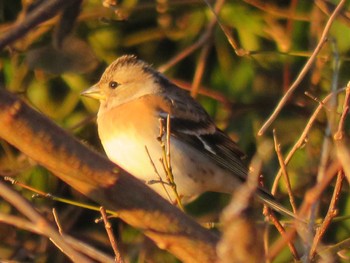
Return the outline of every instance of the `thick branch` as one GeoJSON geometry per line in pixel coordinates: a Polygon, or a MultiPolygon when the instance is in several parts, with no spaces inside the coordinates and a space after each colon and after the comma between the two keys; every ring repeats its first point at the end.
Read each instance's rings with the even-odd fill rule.
{"type": "Polygon", "coordinates": [[[186,215],[163,199],[142,183],[122,170],[118,171],[115,165],[102,156],[92,151],[48,119],[5,90],[0,88],[0,136],[49,170],[72,187],[106,208],[117,212],[121,219],[144,232],[148,236],[155,241],[158,246],[169,251],[183,261],[192,262],[214,262],[216,257],[215,248],[218,238],[215,234],[203,228],[186,215]]]}

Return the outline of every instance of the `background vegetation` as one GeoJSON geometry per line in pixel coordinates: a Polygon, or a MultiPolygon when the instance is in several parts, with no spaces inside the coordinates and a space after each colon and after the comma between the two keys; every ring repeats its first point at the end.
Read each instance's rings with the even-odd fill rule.
{"type": "MultiPolygon", "coordinates": [[[[262,161],[261,171],[266,187],[273,190],[278,200],[291,210],[285,180],[275,181],[281,166],[277,153],[284,159],[299,139],[299,147],[291,156],[286,168],[298,214],[309,220],[307,231],[293,239],[299,257],[304,256],[305,261],[322,259],[348,262],[350,227],[348,217],[350,208],[348,182],[345,178],[350,179],[346,159],[349,151],[347,141],[349,123],[346,119],[347,91],[350,44],[349,1],[296,1],[225,1],[177,0],[141,1],[125,0],[121,2],[88,0],[76,1],[62,9],[57,6],[58,15],[42,19],[25,34],[14,29],[41,8],[45,1],[0,1],[0,85],[23,99],[34,108],[91,147],[103,153],[97,134],[94,118],[99,103],[80,96],[80,92],[97,82],[107,65],[123,54],[136,54],[139,58],[152,64],[180,86],[191,91],[207,110],[219,126],[233,138],[247,154],[247,163],[254,157],[262,161]],[[282,98],[294,85],[296,89],[283,102],[283,107],[270,126],[262,133],[260,129],[282,98]],[[16,37],[4,45],[4,39],[11,30],[16,37]],[[276,153],[274,147],[273,128],[280,148],[276,153]],[[330,18],[338,4],[343,7],[334,18],[330,18]],[[326,102],[320,102],[332,92],[337,94],[326,102]],[[315,259],[312,248],[318,244],[318,252],[315,259]],[[312,116],[317,107],[321,107],[313,122],[312,116]],[[308,129],[303,138],[302,130],[308,129]],[[213,11],[218,14],[219,22],[213,11]],[[299,78],[297,85],[292,84],[299,78]]],[[[32,203],[38,210],[52,220],[51,208],[56,207],[64,231],[112,255],[112,250],[103,225],[93,223],[100,213],[46,199],[30,197],[34,193],[18,185],[13,187],[32,203]]],[[[82,202],[90,202],[59,180],[44,168],[14,148],[4,140],[0,140],[0,175],[13,177],[20,182],[45,192],[82,202]]],[[[11,259],[20,262],[64,262],[68,259],[45,237],[0,222],[0,259],[11,259]]],[[[140,233],[117,219],[113,219],[115,234],[120,243],[122,257],[127,262],[177,262],[173,256],[159,249],[140,233]]],[[[222,209],[229,203],[230,197],[211,193],[203,196],[187,207],[187,212],[202,222],[217,222],[222,209]]],[[[268,255],[282,237],[271,226],[265,238],[268,255]]],[[[287,246],[270,258],[275,262],[287,262],[297,258],[287,246]]],[[[21,216],[10,203],[0,199],[0,213],[21,216]]],[[[260,226],[264,218],[261,214],[255,223],[260,226]]]]}

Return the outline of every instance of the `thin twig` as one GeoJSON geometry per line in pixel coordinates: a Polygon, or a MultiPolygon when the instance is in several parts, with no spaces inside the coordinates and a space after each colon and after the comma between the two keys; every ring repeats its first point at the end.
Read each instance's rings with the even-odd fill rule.
{"type": "Polygon", "coordinates": [[[52,214],[53,214],[56,225],[60,234],[63,235],[63,231],[59,220],[57,212],[55,208],[52,209],[52,214]]]}
{"type": "Polygon", "coordinates": [[[171,202],[171,198],[169,193],[168,192],[166,186],[165,188],[165,184],[167,184],[167,182],[164,182],[161,177],[154,163],[150,154],[147,146],[145,144],[145,149],[150,161],[156,175],[158,176],[159,180],[160,181],[154,181],[146,182],[147,184],[160,183],[161,183],[162,186],[167,196],[169,201],[171,202]]]}
{"type": "MultiPolygon", "coordinates": [[[[329,16],[334,8],[335,8],[335,4],[328,0],[315,0],[314,2],[317,7],[324,13],[329,16]]],[[[340,22],[344,23],[347,27],[348,26],[350,25],[349,11],[347,11],[347,9],[341,11],[338,18],[340,22]]]]}
{"type": "Polygon", "coordinates": [[[281,18],[299,21],[310,21],[310,17],[309,14],[303,14],[299,15],[294,13],[289,10],[291,9],[284,9],[272,4],[272,2],[259,1],[255,0],[245,0],[243,1],[271,15],[281,18]]]}
{"type": "Polygon", "coordinates": [[[300,73],[296,79],[288,90],[279,102],[275,110],[274,111],[261,128],[258,133],[259,136],[263,135],[272,123],[277,117],[279,113],[282,109],[295,90],[303,79],[312,65],[317,56],[324,44],[327,40],[327,36],[330,29],[336,17],[343,7],[346,2],[345,0],[341,0],[332,14],[328,20],[322,34],[321,38],[312,54],[308,60],[300,73]]]}
{"type": "Polygon", "coordinates": [[[50,198],[51,198],[51,194],[47,193],[32,187],[20,182],[12,177],[6,176],[4,178],[5,181],[9,181],[11,184],[20,186],[22,188],[26,189],[35,193],[43,197],[50,198]]]}
{"type": "MultiPolygon", "coordinates": [[[[286,234],[286,232],[284,228],[275,215],[269,208],[265,207],[267,209],[264,209],[264,215],[269,218],[269,219],[274,225],[283,238],[287,239],[286,234]]],[[[295,260],[299,260],[299,256],[297,251],[294,245],[291,241],[293,238],[292,236],[288,241],[288,246],[295,260]]]]}
{"type": "Polygon", "coordinates": [[[350,180],[350,152],[348,148],[348,142],[343,139],[341,140],[334,140],[335,144],[336,153],[338,158],[342,165],[343,170],[348,181],[350,180]]]}
{"type": "Polygon", "coordinates": [[[160,72],[164,72],[184,59],[195,51],[199,48],[206,42],[209,37],[207,34],[205,34],[200,37],[199,40],[190,46],[183,50],[178,54],[171,59],[166,63],[158,67],[158,71],[160,72]]]}
{"type": "MultiPolygon", "coordinates": [[[[167,71],[171,67],[191,54],[195,51],[202,46],[207,43],[208,39],[212,36],[213,29],[215,26],[217,22],[217,17],[214,15],[215,16],[211,19],[207,25],[206,29],[196,42],[182,51],[166,63],[159,67],[158,66],[158,71],[163,72],[167,71]]],[[[225,1],[226,0],[217,0],[215,4],[214,10],[214,14],[217,14],[221,9],[225,1]]]]}
{"type": "Polygon", "coordinates": [[[160,143],[163,155],[164,156],[159,159],[162,165],[166,175],[166,178],[174,193],[176,201],[179,207],[184,212],[184,208],[182,204],[181,199],[177,191],[177,188],[174,176],[172,170],[171,162],[170,147],[170,139],[171,135],[170,126],[170,114],[167,115],[166,124],[166,139],[165,137],[166,142],[165,143],[163,139],[164,135],[164,119],[159,119],[160,125],[160,133],[158,137],[158,139],[160,143]]]}
{"type": "Polygon", "coordinates": [[[303,216],[309,212],[309,210],[310,206],[318,200],[323,192],[329,185],[330,183],[341,168],[341,165],[336,159],[328,168],[323,179],[319,182],[305,194],[304,201],[300,207],[298,213],[301,216],[303,216]]]}
{"type": "Polygon", "coordinates": [[[291,187],[291,185],[289,177],[285,163],[281,152],[280,145],[277,138],[276,132],[277,131],[273,130],[273,135],[275,148],[280,166],[282,170],[282,174],[284,175],[285,181],[287,187],[287,191],[289,196],[290,203],[292,207],[293,213],[295,214],[297,210],[294,198],[291,187]]]}
{"type": "Polygon", "coordinates": [[[51,224],[40,214],[34,209],[30,203],[17,193],[11,189],[1,182],[0,183],[0,196],[3,198],[29,219],[30,221],[34,223],[39,230],[46,236],[65,254],[75,262],[92,262],[87,257],[71,248],[51,224]]]}
{"type": "Polygon", "coordinates": [[[340,124],[338,130],[334,135],[334,140],[339,140],[343,139],[344,133],[344,126],[347,115],[349,112],[349,106],[346,106],[342,114],[339,122],[340,124]]]}
{"type": "Polygon", "coordinates": [[[167,164],[169,165],[170,171],[172,171],[171,164],[171,159],[170,140],[171,136],[170,130],[171,132],[170,121],[170,114],[167,115],[166,132],[166,148],[167,164]]]}
{"type": "MultiPolygon", "coordinates": [[[[66,234],[65,233],[62,237],[72,248],[88,256],[98,262],[114,263],[114,260],[110,256],[85,243],[66,234]]],[[[45,235],[42,229],[38,229],[37,225],[23,218],[16,216],[0,213],[0,222],[6,224],[10,225],[19,229],[25,230],[40,235],[45,235]]]]}
{"type": "MultiPolygon", "coordinates": [[[[224,94],[219,91],[211,89],[205,86],[201,85],[199,89],[198,94],[205,96],[214,100],[216,100],[222,104],[227,108],[231,107],[231,102],[224,94]]],[[[190,83],[180,79],[176,79],[172,78],[172,82],[179,86],[179,87],[189,91],[191,90],[192,86],[190,83]]]]}
{"type": "MultiPolygon", "coordinates": [[[[68,204],[74,206],[95,211],[99,211],[99,207],[96,206],[91,204],[83,203],[64,198],[54,195],[50,193],[44,192],[40,190],[27,185],[16,180],[11,177],[5,175],[4,179],[5,181],[9,181],[11,183],[19,186],[30,191],[34,192],[36,194],[33,194],[32,198],[39,198],[37,197],[45,198],[56,201],[62,203],[68,204]]],[[[110,214],[117,215],[117,211],[108,210],[106,211],[110,214]]]]}
{"type": "MultiPolygon", "coordinates": [[[[309,119],[304,129],[296,143],[294,144],[292,148],[288,153],[284,161],[285,164],[287,165],[290,161],[297,150],[302,147],[307,140],[307,136],[308,136],[310,130],[315,122],[318,115],[331,98],[346,90],[346,88],[343,88],[331,93],[325,97],[315,110],[309,119]]],[[[276,192],[279,180],[282,174],[282,169],[280,168],[275,177],[271,192],[274,195],[276,192]]]]}
{"type": "Polygon", "coordinates": [[[330,111],[330,109],[328,109],[326,105],[317,97],[312,94],[308,91],[305,91],[304,94],[311,99],[316,102],[323,106],[327,111],[330,111]]]}
{"type": "Polygon", "coordinates": [[[207,58],[209,54],[210,49],[212,45],[212,41],[208,41],[205,45],[201,51],[198,61],[198,65],[196,68],[192,84],[191,92],[191,96],[194,97],[196,97],[199,91],[199,89],[204,72],[206,65],[207,58]]]}
{"type": "MultiPolygon", "coordinates": [[[[303,202],[299,208],[298,213],[297,212],[298,217],[305,218],[305,216],[308,212],[312,204],[316,202],[320,197],[324,190],[328,187],[330,182],[341,168],[340,162],[334,161],[328,168],[324,178],[321,182],[319,182],[313,187],[306,192],[303,202]]],[[[276,257],[289,241],[295,237],[297,227],[299,222],[296,219],[294,227],[287,231],[285,235],[280,239],[274,243],[269,252],[267,256],[268,259],[272,259],[276,257]]],[[[300,233],[304,232],[300,229],[300,233]]]]}
{"type": "Polygon", "coordinates": [[[115,261],[118,263],[122,263],[124,262],[122,258],[120,253],[120,249],[118,245],[118,243],[114,236],[112,226],[109,221],[107,216],[105,208],[102,205],[100,208],[100,212],[102,216],[105,228],[111,245],[115,255],[115,261]]]}
{"type": "Polygon", "coordinates": [[[350,92],[350,81],[347,85],[346,89],[346,93],[344,101],[343,110],[339,121],[338,128],[337,132],[333,135],[334,140],[339,140],[343,139],[344,134],[344,130],[345,120],[347,115],[349,111],[350,92]]]}
{"type": "Polygon", "coordinates": [[[317,246],[321,239],[324,235],[329,226],[333,220],[333,219],[338,213],[337,209],[336,208],[338,203],[339,197],[343,182],[344,178],[344,174],[341,170],[338,174],[335,186],[330,204],[326,215],[321,225],[317,230],[315,235],[313,241],[310,251],[309,258],[311,260],[313,259],[316,253],[317,246]]]}
{"type": "Polygon", "coordinates": [[[240,47],[239,46],[235,40],[231,32],[227,26],[223,25],[223,23],[221,23],[221,21],[218,15],[217,7],[215,11],[207,0],[204,0],[207,5],[210,9],[214,15],[217,21],[217,22],[221,29],[224,33],[227,39],[231,46],[234,50],[236,54],[236,55],[241,56],[249,55],[250,53],[250,52],[240,47]]]}

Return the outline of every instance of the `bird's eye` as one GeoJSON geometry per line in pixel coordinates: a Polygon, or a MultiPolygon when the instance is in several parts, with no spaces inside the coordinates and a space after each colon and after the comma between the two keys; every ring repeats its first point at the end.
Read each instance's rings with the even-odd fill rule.
{"type": "Polygon", "coordinates": [[[109,83],[109,87],[112,89],[114,89],[118,87],[119,85],[119,83],[114,81],[110,81],[109,83]]]}

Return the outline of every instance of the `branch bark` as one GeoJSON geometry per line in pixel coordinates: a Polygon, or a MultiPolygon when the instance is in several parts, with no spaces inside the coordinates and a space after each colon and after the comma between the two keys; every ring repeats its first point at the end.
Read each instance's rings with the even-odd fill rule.
{"type": "Polygon", "coordinates": [[[72,187],[106,208],[117,212],[120,218],[134,227],[142,230],[144,234],[151,238],[160,248],[165,249],[183,261],[188,262],[214,262],[216,258],[215,247],[219,236],[201,227],[196,222],[166,201],[138,180],[117,167],[111,162],[82,144],[47,118],[31,108],[18,98],[4,89],[0,89],[0,136],[8,142],[49,170],[72,187]]]}

